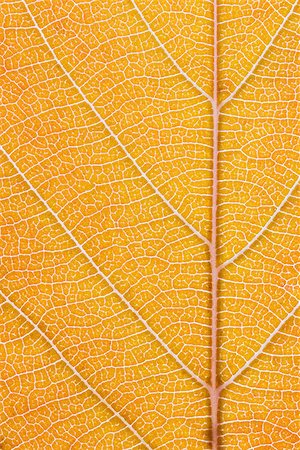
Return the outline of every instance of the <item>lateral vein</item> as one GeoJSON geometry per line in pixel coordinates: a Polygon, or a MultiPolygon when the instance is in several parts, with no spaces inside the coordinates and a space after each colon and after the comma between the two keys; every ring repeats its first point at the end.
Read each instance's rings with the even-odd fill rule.
{"type": "Polygon", "coordinates": [[[246,246],[245,246],[231,258],[226,261],[219,266],[218,269],[219,271],[223,269],[233,262],[239,257],[245,253],[259,238],[265,231],[273,221],[275,218],[281,211],[283,207],[292,195],[298,184],[300,180],[300,175],[292,186],[291,188],[280,204],[278,206],[272,215],[266,223],[259,232],[255,235],[251,241],[250,240],[246,246]]]}
{"type": "Polygon", "coordinates": [[[218,387],[219,391],[223,390],[224,389],[234,382],[235,379],[240,375],[250,366],[252,362],[258,358],[263,352],[264,350],[288,320],[293,317],[299,308],[300,306],[300,301],[298,301],[298,302],[288,315],[285,317],[273,331],[266,340],[261,346],[258,351],[254,353],[250,359],[229,379],[221,385],[218,387]]]}
{"type": "Polygon", "coordinates": [[[135,1],[136,0],[131,0],[132,3],[136,11],[137,12],[144,23],[147,29],[163,51],[172,62],[173,64],[184,78],[198,91],[209,100],[212,105],[214,102],[213,98],[194,81],[189,76],[180,66],[177,62],[172,56],[165,46],[158,37],[156,33],[153,30],[140,9],[138,7],[135,1]]]}
{"type": "Polygon", "coordinates": [[[131,430],[131,431],[148,450],[153,450],[149,445],[143,438],[124,417],[109,404],[104,397],[101,396],[96,389],[92,387],[70,362],[65,358],[63,354],[52,340],[41,330],[39,326],[12,301],[0,290],[0,293],[8,304],[15,310],[32,326],[34,330],[38,332],[47,342],[60,358],[67,366],[94,395],[119,419],[121,420],[123,424],[131,430]]]}
{"type": "Polygon", "coordinates": [[[18,166],[7,152],[6,152],[1,145],[0,148],[6,156],[17,172],[27,184],[38,198],[47,210],[56,220],[81,252],[87,259],[97,272],[107,283],[110,287],[113,293],[117,295],[126,305],[131,312],[137,317],[147,330],[162,346],[166,350],[167,354],[171,355],[181,367],[183,369],[194,379],[207,389],[209,389],[209,385],[184,364],[182,360],[177,356],[159,336],[148,324],[146,320],[141,315],[115,286],[107,275],[103,272],[101,270],[92,258],[60,218],[58,214],[53,210],[19,168],[18,166]]]}
{"type": "Polygon", "coordinates": [[[143,170],[141,169],[136,160],[127,150],[124,144],[120,141],[119,137],[115,134],[106,121],[99,113],[92,102],[89,101],[82,90],[65,68],[50,45],[43,31],[39,26],[37,22],[25,0],[22,0],[27,12],[41,36],[44,42],[54,59],[70,82],[94,113],[98,119],[109,133],[113,137],[140,174],[146,181],[160,198],[174,214],[178,218],[189,228],[191,232],[204,242],[206,245],[210,246],[209,240],[204,236],[180,214],[154,184],[143,170]]]}
{"type": "Polygon", "coordinates": [[[288,14],[287,14],[270,41],[266,46],[264,50],[258,58],[256,62],[254,64],[251,69],[238,85],[236,87],[232,93],[220,103],[219,108],[219,110],[221,110],[223,106],[232,100],[238,92],[243,86],[254,72],[268,51],[274,43],[275,40],[278,36],[288,20],[292,14],[293,14],[298,3],[298,0],[296,0],[288,14]]]}

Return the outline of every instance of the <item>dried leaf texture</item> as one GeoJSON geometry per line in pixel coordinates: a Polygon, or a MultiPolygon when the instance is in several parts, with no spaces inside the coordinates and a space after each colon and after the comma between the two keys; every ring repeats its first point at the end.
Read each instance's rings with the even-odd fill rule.
{"type": "Polygon", "coordinates": [[[25,0],[0,2],[1,176],[0,361],[1,449],[23,449],[180,449],[184,450],[255,449],[297,450],[299,444],[299,324],[297,320],[299,301],[299,200],[297,189],[299,178],[299,5],[293,1],[261,0],[116,1],[25,0]]]}

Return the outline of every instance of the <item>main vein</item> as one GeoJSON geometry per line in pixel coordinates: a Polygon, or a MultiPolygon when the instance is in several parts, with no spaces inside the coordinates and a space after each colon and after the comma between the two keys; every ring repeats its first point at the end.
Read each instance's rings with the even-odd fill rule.
{"type": "Polygon", "coordinates": [[[219,125],[221,108],[227,103],[231,101],[253,73],[277,37],[296,7],[297,0],[293,5],[290,11],[265,49],[251,69],[234,91],[221,103],[218,102],[218,0],[214,0],[213,7],[214,40],[213,73],[213,158],[212,169],[213,173],[212,190],[212,211],[211,215],[212,225],[210,253],[211,269],[212,291],[211,344],[211,386],[209,390],[211,407],[211,440],[212,450],[218,450],[219,446],[219,428],[218,411],[221,391],[233,383],[236,378],[260,355],[287,321],[296,313],[300,306],[300,302],[296,305],[288,315],[283,319],[257,351],[252,356],[232,377],[222,384],[218,386],[218,301],[218,287],[221,269],[232,263],[240,256],[246,252],[252,245],[264,232],[272,222],[293,193],[299,181],[299,177],[283,200],[263,227],[245,247],[230,259],[219,266],[217,262],[217,247],[218,193],[218,161],[219,139],[219,125]]]}
{"type": "Polygon", "coordinates": [[[212,447],[213,450],[217,450],[218,446],[218,406],[219,400],[217,388],[217,382],[218,378],[217,373],[218,343],[218,281],[219,279],[217,267],[217,219],[218,197],[218,158],[219,124],[218,95],[218,13],[217,0],[214,0],[214,50],[213,85],[213,156],[212,175],[213,179],[212,184],[212,208],[211,217],[212,223],[210,257],[211,264],[212,304],[211,329],[211,388],[210,392],[212,447]]]}

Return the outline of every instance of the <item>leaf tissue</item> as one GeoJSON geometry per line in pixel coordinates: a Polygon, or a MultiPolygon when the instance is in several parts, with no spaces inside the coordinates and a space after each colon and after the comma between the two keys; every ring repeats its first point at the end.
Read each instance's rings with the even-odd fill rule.
{"type": "Polygon", "coordinates": [[[2,450],[251,450],[295,450],[300,448],[299,425],[299,228],[299,57],[299,2],[289,0],[0,0],[0,209],[0,421],[0,446],[2,450]]]}

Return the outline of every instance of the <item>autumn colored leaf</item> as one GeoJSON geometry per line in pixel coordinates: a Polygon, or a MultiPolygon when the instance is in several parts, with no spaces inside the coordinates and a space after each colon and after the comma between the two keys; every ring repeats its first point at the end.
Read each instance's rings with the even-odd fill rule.
{"type": "Polygon", "coordinates": [[[0,8],[0,106],[1,236],[0,409],[1,419],[0,446],[2,450],[164,449],[179,450],[299,449],[299,245],[297,184],[299,180],[299,3],[285,0],[0,0],[0,8]]]}

